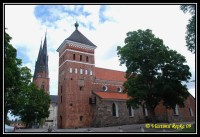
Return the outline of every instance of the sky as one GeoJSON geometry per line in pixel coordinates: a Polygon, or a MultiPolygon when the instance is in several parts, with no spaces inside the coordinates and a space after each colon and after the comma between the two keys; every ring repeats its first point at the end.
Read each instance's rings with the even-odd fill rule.
{"type": "MultiPolygon", "coordinates": [[[[195,54],[193,54],[187,50],[185,39],[186,27],[191,16],[189,13],[184,14],[179,5],[46,5],[5,5],[4,13],[5,17],[5,27],[7,28],[6,32],[12,37],[11,43],[17,50],[17,57],[22,59],[23,65],[31,69],[31,74],[33,75],[41,41],[44,42],[45,32],[47,32],[47,46],[49,62],[48,61],[50,84],[50,95],[58,95],[58,66],[59,56],[57,50],[61,43],[73,33],[75,29],[74,25],[76,21],[79,23],[79,31],[97,46],[95,53],[95,66],[98,67],[122,71],[126,71],[126,67],[124,65],[120,66],[120,62],[117,53],[117,46],[124,46],[124,40],[126,37],[126,33],[130,31],[136,31],[139,29],[145,30],[150,29],[155,36],[163,40],[165,45],[169,47],[170,49],[175,50],[186,58],[189,67],[192,74],[190,81],[195,80],[195,54]]],[[[190,93],[195,97],[195,82],[186,83],[190,93]]]]}

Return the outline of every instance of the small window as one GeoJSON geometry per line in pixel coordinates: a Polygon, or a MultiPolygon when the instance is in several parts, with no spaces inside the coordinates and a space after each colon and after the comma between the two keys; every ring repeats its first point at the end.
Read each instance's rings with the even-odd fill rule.
{"type": "Polygon", "coordinates": [[[143,108],[144,117],[145,115],[147,118],[148,114],[148,113],[146,105],[144,103],[143,108]]]}
{"type": "Polygon", "coordinates": [[[113,103],[112,106],[112,116],[119,117],[118,111],[118,107],[116,103],[113,103]]]}
{"type": "Polygon", "coordinates": [[[78,71],[77,68],[75,68],[75,72],[77,75],[78,71]]]}
{"type": "Polygon", "coordinates": [[[80,69],[80,74],[83,74],[83,69],[80,69]]]}
{"type": "Polygon", "coordinates": [[[74,61],[76,57],[74,53],[73,55],[73,59],[74,61]]]}
{"type": "Polygon", "coordinates": [[[122,90],[119,86],[117,89],[118,92],[122,92],[122,90]]]}
{"type": "Polygon", "coordinates": [[[42,83],[41,88],[42,89],[44,89],[44,85],[42,83]]]}
{"type": "Polygon", "coordinates": [[[81,92],[83,90],[83,86],[82,86],[79,87],[81,92]]]}
{"type": "Polygon", "coordinates": [[[131,106],[129,107],[128,108],[129,116],[132,117],[134,117],[134,110],[131,106]]]}
{"type": "Polygon", "coordinates": [[[86,57],[86,62],[90,61],[89,60],[89,57],[87,55],[86,57]]]}
{"type": "Polygon", "coordinates": [[[82,55],[80,55],[80,61],[82,61],[82,55]]]}
{"type": "Polygon", "coordinates": [[[174,115],[179,115],[178,109],[178,105],[176,104],[175,108],[173,109],[174,115]]]}
{"type": "Polygon", "coordinates": [[[102,89],[102,91],[107,91],[108,87],[107,89],[107,86],[103,86],[102,89]]]}
{"type": "Polygon", "coordinates": [[[191,106],[189,109],[190,115],[190,116],[194,116],[193,113],[191,106]]]}
{"type": "Polygon", "coordinates": [[[69,72],[72,73],[72,68],[70,68],[69,72]]]}
{"type": "Polygon", "coordinates": [[[62,95],[61,97],[61,105],[62,103],[62,95]]]}
{"type": "Polygon", "coordinates": [[[85,75],[89,74],[88,73],[87,69],[86,71],[85,69],[85,75]]]}
{"type": "Polygon", "coordinates": [[[91,71],[93,70],[90,70],[90,74],[91,76],[93,72],[91,71]]]}
{"type": "Polygon", "coordinates": [[[83,116],[80,116],[80,121],[84,120],[83,119],[83,116]]]}
{"type": "Polygon", "coordinates": [[[116,116],[116,107],[114,103],[112,105],[112,116],[116,116]]]}

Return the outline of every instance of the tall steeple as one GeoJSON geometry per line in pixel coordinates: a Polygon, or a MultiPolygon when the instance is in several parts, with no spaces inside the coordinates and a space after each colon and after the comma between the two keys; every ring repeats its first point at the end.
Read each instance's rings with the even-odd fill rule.
{"type": "MultiPolygon", "coordinates": [[[[47,33],[45,33],[45,36],[43,46],[42,45],[42,40],[41,42],[40,49],[38,55],[37,62],[36,60],[35,68],[34,77],[38,77],[38,74],[41,73],[46,75],[43,77],[48,77],[49,70],[48,69],[48,62],[47,47],[47,39],[46,37],[47,33]]],[[[40,75],[41,77],[41,74],[40,75]]]]}
{"type": "Polygon", "coordinates": [[[43,45],[43,53],[44,67],[44,72],[45,70],[48,74],[48,61],[47,48],[47,42],[46,38],[47,32],[45,33],[45,37],[43,45]]]}
{"type": "Polygon", "coordinates": [[[33,78],[33,82],[39,87],[37,88],[44,89],[45,92],[49,94],[49,76],[48,63],[47,46],[47,37],[46,39],[47,33],[45,33],[44,43],[43,44],[41,40],[41,43],[37,59],[35,66],[35,70],[33,78]]]}

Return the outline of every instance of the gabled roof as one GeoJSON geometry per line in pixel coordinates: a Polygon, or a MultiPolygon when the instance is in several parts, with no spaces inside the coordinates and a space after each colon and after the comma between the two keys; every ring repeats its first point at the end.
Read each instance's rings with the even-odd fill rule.
{"type": "Polygon", "coordinates": [[[126,81],[125,76],[126,73],[122,71],[111,70],[102,68],[95,67],[95,73],[96,79],[109,80],[124,82],[126,81]]]}
{"type": "Polygon", "coordinates": [[[92,92],[101,98],[103,99],[118,100],[128,100],[129,98],[127,94],[125,93],[111,92],[105,92],[99,91],[101,92],[92,92]]]}
{"type": "Polygon", "coordinates": [[[76,21],[75,25],[76,29],[66,40],[71,40],[69,41],[77,42],[83,44],[84,44],[95,47],[97,46],[95,45],[81,33],[78,29],[78,24],[76,21]]]}
{"type": "Polygon", "coordinates": [[[56,95],[50,95],[51,102],[58,103],[58,96],[56,95]]]}

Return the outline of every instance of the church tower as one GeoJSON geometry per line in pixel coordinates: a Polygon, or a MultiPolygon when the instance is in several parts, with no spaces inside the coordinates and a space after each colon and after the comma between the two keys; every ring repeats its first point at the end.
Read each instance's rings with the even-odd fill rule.
{"type": "Polygon", "coordinates": [[[41,43],[39,51],[37,60],[35,66],[35,70],[33,78],[33,84],[34,82],[36,86],[41,89],[44,89],[45,92],[49,94],[49,76],[48,63],[47,46],[47,42],[46,35],[45,33],[45,37],[44,42],[42,47],[42,41],[41,43]]]}
{"type": "Polygon", "coordinates": [[[94,58],[94,54],[96,47],[93,43],[84,36],[78,29],[79,24],[76,21],[75,26],[75,30],[67,39],[66,38],[56,51],[59,52],[59,65],[58,88],[58,119],[57,117],[58,124],[58,128],[67,128],[86,127],[91,125],[92,119],[92,107],[89,103],[89,99],[92,94],[92,84],[94,80],[95,62],[94,58]]]}

